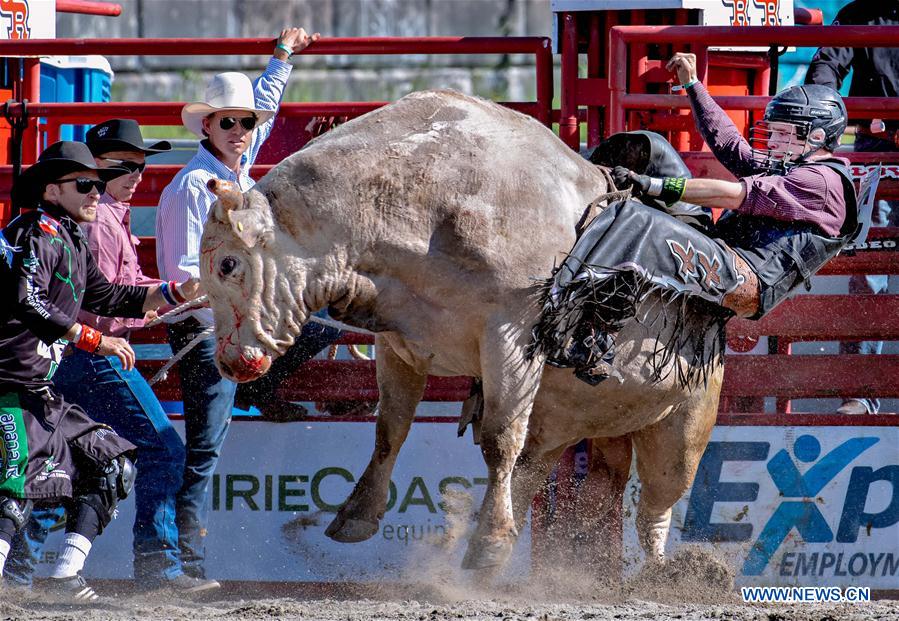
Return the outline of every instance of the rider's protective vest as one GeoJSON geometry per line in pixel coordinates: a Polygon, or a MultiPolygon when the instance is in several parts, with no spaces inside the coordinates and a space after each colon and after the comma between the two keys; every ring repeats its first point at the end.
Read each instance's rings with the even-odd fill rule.
{"type": "Polygon", "coordinates": [[[846,217],[838,237],[825,236],[817,225],[801,222],[786,222],[767,217],[751,216],[735,211],[728,211],[719,219],[715,227],[717,235],[745,260],[758,277],[761,289],[759,311],[752,319],[760,319],[804,282],[810,288],[809,279],[829,260],[838,254],[842,248],[855,239],[861,229],[855,188],[848,169],[839,159],[832,158],[799,165],[804,166],[823,165],[837,172],[841,178],[846,209],[846,217]]]}

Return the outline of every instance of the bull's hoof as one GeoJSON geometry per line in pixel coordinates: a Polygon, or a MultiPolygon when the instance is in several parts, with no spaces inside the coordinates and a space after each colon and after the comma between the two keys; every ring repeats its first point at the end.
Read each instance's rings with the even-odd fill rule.
{"type": "Polygon", "coordinates": [[[474,539],[470,541],[462,563],[462,568],[466,570],[479,570],[498,569],[505,565],[511,555],[514,541],[506,539],[489,542],[482,540],[474,539]]]}
{"type": "Polygon", "coordinates": [[[326,536],[338,542],[345,543],[356,543],[368,540],[378,532],[380,523],[363,520],[350,518],[343,518],[339,513],[325,531],[326,536]]]}

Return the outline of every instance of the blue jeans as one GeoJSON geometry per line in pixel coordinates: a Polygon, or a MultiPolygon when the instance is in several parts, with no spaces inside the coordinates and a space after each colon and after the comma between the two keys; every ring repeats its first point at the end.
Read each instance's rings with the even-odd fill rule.
{"type": "MultiPolygon", "coordinates": [[[[211,336],[202,340],[178,362],[184,408],[186,455],[182,486],[177,496],[177,521],[182,567],[187,575],[205,579],[205,539],[208,528],[209,501],[208,492],[231,419],[236,384],[222,377],[214,363],[216,340],[211,336]]],[[[168,326],[169,341],[174,352],[180,351],[205,328],[193,318],[168,326]]]]}
{"type": "MultiPolygon", "coordinates": [[[[883,294],[888,292],[889,286],[889,275],[851,275],[849,281],[849,294],[883,294]]],[[[899,226],[899,202],[894,201],[878,200],[875,205],[872,216],[872,227],[899,226]]],[[[854,147],[855,152],[888,152],[897,150],[893,143],[862,135],[858,135],[854,147]]],[[[883,341],[865,341],[861,342],[844,342],[840,344],[840,354],[881,354],[883,345],[883,341]]],[[[878,413],[880,406],[879,398],[869,396],[856,398],[865,405],[870,413],[878,413]]]]}
{"type": "MultiPolygon", "coordinates": [[[[175,512],[175,497],[180,487],[185,454],[184,445],[147,382],[137,370],[125,371],[117,357],[104,357],[75,349],[72,354],[65,357],[53,378],[56,388],[66,401],[78,404],[95,420],[112,427],[118,434],[137,445],[137,476],[134,489],[136,513],[133,529],[134,579],[146,583],[170,579],[182,573],[179,554],[175,512]]],[[[61,508],[35,508],[30,526],[23,532],[17,544],[14,563],[15,582],[30,583],[33,562],[38,561],[49,527],[61,516],[61,508]]]]}

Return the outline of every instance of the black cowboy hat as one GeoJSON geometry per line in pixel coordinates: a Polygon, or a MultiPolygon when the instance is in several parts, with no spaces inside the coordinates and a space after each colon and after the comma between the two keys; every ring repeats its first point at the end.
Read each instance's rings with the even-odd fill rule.
{"type": "Polygon", "coordinates": [[[86,144],[72,141],[61,141],[50,145],[40,155],[37,162],[25,170],[15,181],[12,188],[11,197],[13,205],[24,207],[34,207],[41,197],[40,195],[47,184],[55,181],[71,173],[83,171],[95,171],[101,180],[109,181],[130,172],[126,169],[117,167],[101,168],[96,165],[94,158],[86,144]]]}
{"type": "Polygon", "coordinates": [[[146,155],[151,155],[171,150],[171,144],[167,141],[159,141],[145,148],[139,125],[134,119],[111,119],[97,125],[87,131],[85,141],[90,150],[95,156],[114,151],[133,151],[142,153],[146,155]]]}

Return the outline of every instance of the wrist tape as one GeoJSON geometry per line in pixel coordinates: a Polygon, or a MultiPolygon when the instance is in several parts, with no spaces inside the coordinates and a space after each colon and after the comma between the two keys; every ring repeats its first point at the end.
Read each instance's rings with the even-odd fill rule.
{"type": "Polygon", "coordinates": [[[159,286],[160,293],[168,304],[172,306],[176,306],[179,304],[174,297],[170,286],[174,283],[168,282],[162,282],[159,286]]]}
{"type": "Polygon", "coordinates": [[[662,181],[662,189],[658,196],[667,205],[671,205],[681,200],[685,190],[686,178],[680,177],[665,177],[662,181]]]}
{"type": "Polygon", "coordinates": [[[99,347],[102,339],[102,333],[95,329],[85,324],[81,324],[81,333],[79,338],[75,344],[75,347],[90,353],[95,353],[99,347]]]}

